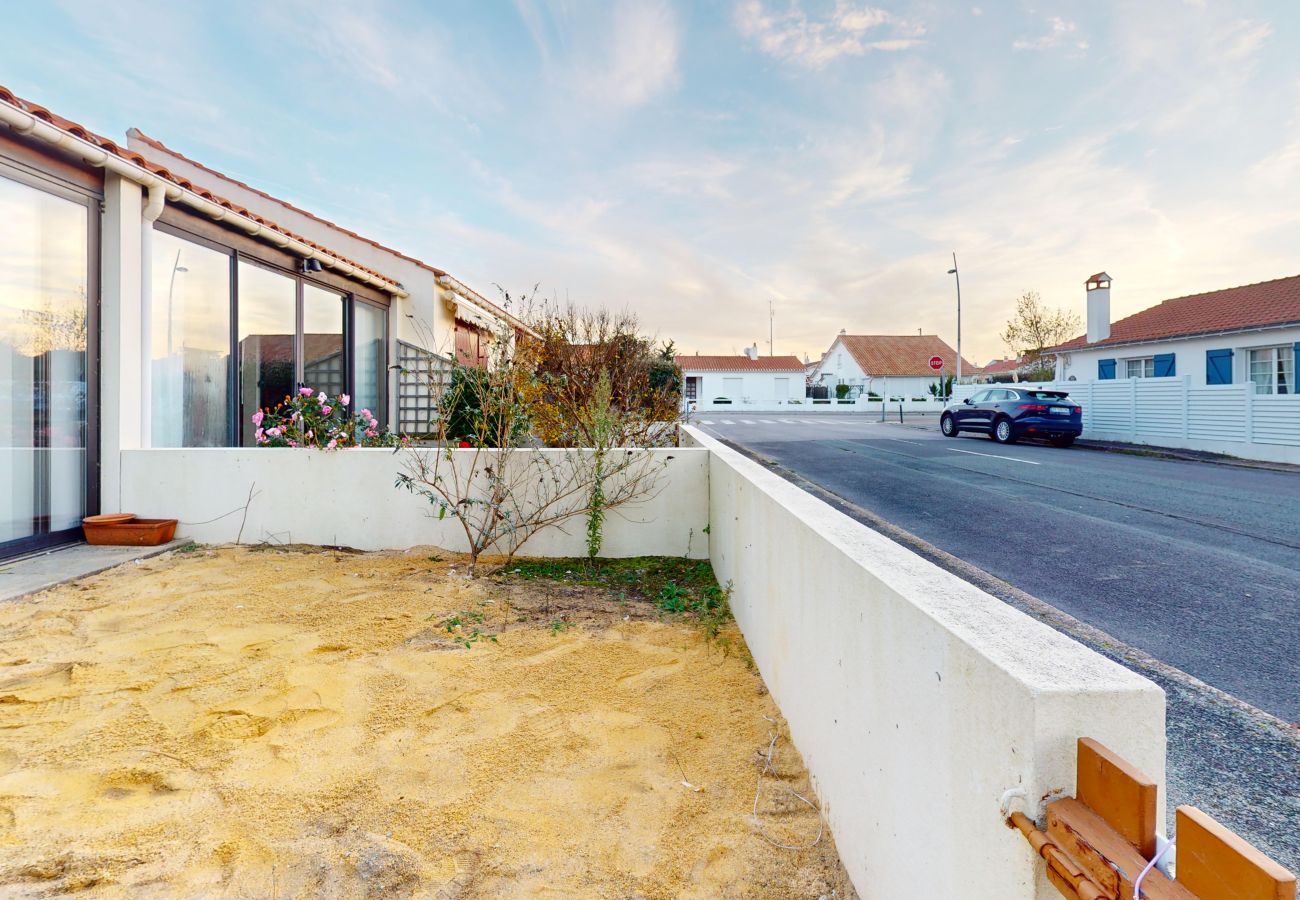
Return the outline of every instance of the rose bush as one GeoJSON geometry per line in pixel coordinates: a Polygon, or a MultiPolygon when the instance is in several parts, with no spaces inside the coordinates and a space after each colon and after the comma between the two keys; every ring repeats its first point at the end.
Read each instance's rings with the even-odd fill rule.
{"type": "Polygon", "coordinates": [[[332,397],[308,387],[303,387],[272,409],[260,409],[250,417],[255,429],[255,439],[258,446],[296,448],[300,447],[330,450],[348,447],[398,447],[409,443],[409,439],[380,426],[376,416],[368,408],[349,415],[351,399],[346,393],[332,397]]]}

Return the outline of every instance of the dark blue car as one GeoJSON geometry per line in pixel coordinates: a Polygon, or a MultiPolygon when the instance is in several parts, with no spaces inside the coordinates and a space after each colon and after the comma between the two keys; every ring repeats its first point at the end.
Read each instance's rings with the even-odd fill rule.
{"type": "Polygon", "coordinates": [[[951,404],[941,415],[940,426],[944,436],[953,437],[964,431],[986,433],[999,443],[1008,444],[1022,438],[1043,438],[1060,447],[1069,447],[1082,432],[1082,408],[1069,398],[1067,392],[1014,387],[996,387],[980,391],[960,403],[951,404]]]}

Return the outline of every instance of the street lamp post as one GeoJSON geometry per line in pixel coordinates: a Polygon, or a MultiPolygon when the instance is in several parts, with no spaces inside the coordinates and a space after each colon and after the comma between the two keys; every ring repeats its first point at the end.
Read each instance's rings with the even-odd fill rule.
{"type": "Polygon", "coordinates": [[[176,276],[178,272],[187,272],[188,268],[180,266],[179,261],[182,250],[178,249],[172,272],[170,277],[167,302],[167,335],[166,344],[167,358],[171,357],[173,350],[173,295],[176,276]]]}
{"type": "Polygon", "coordinates": [[[957,299],[957,347],[956,376],[955,384],[960,384],[962,375],[961,329],[961,307],[960,280],[955,251],[953,251],[953,267],[947,273],[955,276],[957,299]]]}

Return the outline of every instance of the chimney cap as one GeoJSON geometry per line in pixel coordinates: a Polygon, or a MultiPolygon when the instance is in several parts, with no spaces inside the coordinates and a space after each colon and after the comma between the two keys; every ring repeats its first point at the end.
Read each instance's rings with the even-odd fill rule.
{"type": "Polygon", "coordinates": [[[1093,275],[1088,278],[1085,284],[1090,289],[1096,287],[1108,287],[1111,281],[1111,277],[1103,271],[1093,275]]]}

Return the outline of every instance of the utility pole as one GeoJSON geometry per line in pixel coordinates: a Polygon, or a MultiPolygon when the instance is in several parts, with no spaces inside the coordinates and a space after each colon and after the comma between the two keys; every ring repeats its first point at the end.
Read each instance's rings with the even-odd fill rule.
{"type": "Polygon", "coordinates": [[[956,256],[954,250],[953,255],[953,268],[947,272],[955,276],[957,299],[957,343],[956,384],[960,384],[962,375],[961,332],[961,307],[960,280],[956,256]]]}
{"type": "Polygon", "coordinates": [[[767,356],[776,356],[776,351],[772,349],[772,336],[774,336],[774,322],[776,318],[776,312],[772,306],[771,300],[768,300],[767,305],[767,356]]]}

